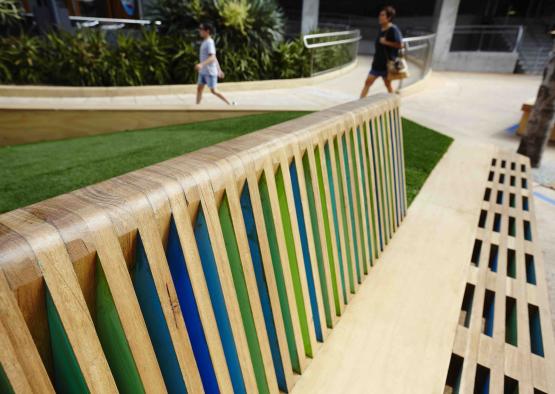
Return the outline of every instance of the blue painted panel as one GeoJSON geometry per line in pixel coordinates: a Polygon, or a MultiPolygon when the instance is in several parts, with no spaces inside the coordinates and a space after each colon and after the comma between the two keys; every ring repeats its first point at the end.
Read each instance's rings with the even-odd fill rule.
{"type": "Polygon", "coordinates": [[[303,257],[311,305],[311,310],[312,310],[316,336],[318,341],[323,342],[320,317],[318,307],[312,267],[310,261],[308,241],[306,230],[306,225],[304,218],[297,172],[295,163],[293,160],[289,167],[296,210],[297,214],[297,219],[301,241],[303,257]]]}
{"type": "Polygon", "coordinates": [[[279,345],[268,291],[259,243],[248,186],[245,182],[240,199],[243,216],[245,224],[248,241],[261,303],[273,361],[275,371],[279,389],[284,392],[287,392],[287,387],[280,348],[279,345]]]}
{"type": "Polygon", "coordinates": [[[529,304],[528,306],[529,314],[529,328],[530,334],[531,352],[541,357],[544,357],[544,352],[542,336],[540,314],[539,309],[537,306],[529,304]]]}
{"type": "Polygon", "coordinates": [[[491,337],[493,334],[494,321],[495,299],[495,293],[488,290],[486,290],[484,305],[483,317],[485,318],[484,334],[491,337]]]}
{"type": "Polygon", "coordinates": [[[132,271],[132,280],[139,303],[154,349],[168,392],[173,393],[186,393],[186,389],[171,337],[166,322],[150,268],[142,241],[141,236],[137,234],[135,258],[135,265],[132,271]]]}
{"type": "Polygon", "coordinates": [[[236,348],[221,286],[209,235],[205,216],[201,207],[199,210],[194,227],[194,231],[203,269],[208,287],[213,308],[215,313],[216,321],[224,349],[224,353],[228,366],[233,388],[235,393],[245,393],[246,391],[236,348]]]}
{"type": "Polygon", "coordinates": [[[166,255],[172,277],[176,290],[181,310],[183,315],[202,382],[204,390],[208,393],[220,393],[210,354],[196,302],[190,277],[187,268],[181,244],[173,216],[170,222],[170,226],[168,242],[166,250],[166,255]]]}

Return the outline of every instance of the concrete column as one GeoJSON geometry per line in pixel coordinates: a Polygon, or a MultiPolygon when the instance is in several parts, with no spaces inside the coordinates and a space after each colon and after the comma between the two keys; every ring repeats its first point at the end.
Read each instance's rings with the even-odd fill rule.
{"type": "Polygon", "coordinates": [[[443,64],[447,61],[456,23],[460,0],[436,0],[434,15],[434,24],[436,36],[434,47],[433,60],[433,67],[437,69],[441,69],[443,64]]]}
{"type": "Polygon", "coordinates": [[[314,30],[318,27],[319,7],[319,0],[303,0],[302,14],[301,31],[302,34],[307,34],[314,30]]]}

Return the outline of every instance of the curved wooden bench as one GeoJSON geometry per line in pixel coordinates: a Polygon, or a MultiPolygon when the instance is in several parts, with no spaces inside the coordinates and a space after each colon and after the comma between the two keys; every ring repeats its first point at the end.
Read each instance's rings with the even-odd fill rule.
{"type": "Polygon", "coordinates": [[[397,96],[380,95],[327,110],[222,143],[0,216],[0,325],[2,342],[0,388],[17,392],[203,392],[265,392],[290,391],[328,336],[405,215],[406,202],[401,123],[397,96]]]}

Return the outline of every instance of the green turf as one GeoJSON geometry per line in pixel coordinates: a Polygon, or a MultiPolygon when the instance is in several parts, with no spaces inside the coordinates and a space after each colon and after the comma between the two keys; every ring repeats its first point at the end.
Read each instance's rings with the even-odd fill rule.
{"type": "MultiPolygon", "coordinates": [[[[304,115],[304,112],[278,112],[190,124],[124,132],[72,139],[37,143],[0,148],[0,213],[27,205],[129,172],[210,145],[304,115]]],[[[403,120],[405,148],[408,197],[411,202],[429,173],[449,146],[451,139],[407,120],[403,120]]]]}
{"type": "Polygon", "coordinates": [[[409,205],[418,193],[430,173],[447,150],[453,140],[452,138],[444,135],[406,119],[403,119],[403,133],[407,194],[409,205]]]}
{"type": "Polygon", "coordinates": [[[0,213],[27,205],[92,184],[226,140],[304,115],[306,112],[280,112],[229,119],[108,134],[57,141],[44,142],[0,148],[0,213]]]}

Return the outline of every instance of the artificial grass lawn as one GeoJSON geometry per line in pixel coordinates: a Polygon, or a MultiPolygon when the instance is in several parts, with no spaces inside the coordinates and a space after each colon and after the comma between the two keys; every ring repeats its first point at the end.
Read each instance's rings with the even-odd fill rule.
{"type": "MultiPolygon", "coordinates": [[[[0,212],[5,212],[92,184],[226,140],[304,115],[307,112],[280,112],[246,116],[237,118],[108,134],[57,141],[53,141],[0,148],[0,212]]],[[[452,139],[403,118],[407,193],[410,202],[415,197],[430,172],[447,149],[452,139]]]]}
{"type": "Polygon", "coordinates": [[[445,135],[406,119],[403,119],[403,133],[407,197],[409,205],[416,196],[430,173],[447,150],[453,140],[451,137],[445,135]]]}

